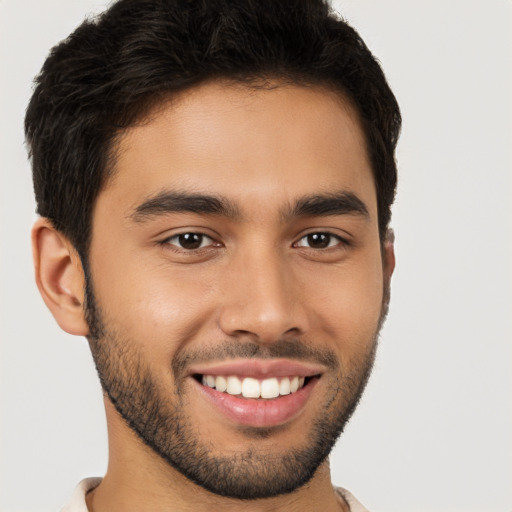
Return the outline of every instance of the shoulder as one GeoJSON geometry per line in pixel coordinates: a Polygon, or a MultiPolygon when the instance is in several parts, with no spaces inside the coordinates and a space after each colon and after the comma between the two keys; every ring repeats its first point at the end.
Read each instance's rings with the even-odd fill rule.
{"type": "Polygon", "coordinates": [[[348,491],[340,487],[336,487],[337,493],[343,498],[350,508],[350,512],[370,512],[348,491]]]}
{"type": "Polygon", "coordinates": [[[71,499],[61,510],[61,512],[88,512],[85,497],[87,493],[93,489],[98,486],[102,479],[98,477],[94,478],[87,478],[81,481],[76,487],[71,499]]]}

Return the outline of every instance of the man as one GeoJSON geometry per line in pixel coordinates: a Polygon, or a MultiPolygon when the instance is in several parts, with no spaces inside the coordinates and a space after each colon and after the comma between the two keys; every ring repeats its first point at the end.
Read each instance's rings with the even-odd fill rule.
{"type": "Polygon", "coordinates": [[[39,218],[32,232],[37,285],[47,305],[63,330],[88,339],[104,392],[109,438],[109,468],[104,478],[82,481],[66,511],[244,510],[365,511],[349,492],[332,486],[327,456],[361,397],[372,367],[379,332],[387,310],[394,257],[389,223],[396,182],[394,152],[400,127],[399,108],[376,61],[353,29],[335,17],[321,0],[284,1],[266,0],[176,2],[168,0],[119,0],[96,20],[87,21],[54,49],[41,70],[26,116],[26,134],[31,156],[39,218]]]}

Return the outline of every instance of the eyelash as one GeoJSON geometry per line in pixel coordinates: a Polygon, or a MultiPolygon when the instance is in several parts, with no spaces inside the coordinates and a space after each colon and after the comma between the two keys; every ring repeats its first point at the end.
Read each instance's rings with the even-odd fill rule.
{"type": "MultiPolygon", "coordinates": [[[[172,246],[174,250],[191,254],[202,250],[206,250],[213,247],[222,245],[207,234],[191,231],[190,232],[178,233],[159,242],[160,245],[165,246],[172,246]],[[178,245],[179,242],[175,244],[170,241],[175,239],[179,241],[180,237],[189,237],[200,237],[200,240],[196,240],[196,243],[199,243],[199,247],[188,248],[178,245]],[[212,242],[207,245],[202,246],[206,238],[212,242]]],[[[315,231],[302,236],[299,240],[292,245],[294,247],[303,247],[310,250],[317,251],[325,251],[340,246],[349,246],[350,244],[346,239],[328,231],[315,231]],[[304,240],[314,236],[326,237],[328,238],[326,247],[317,248],[300,245],[300,243],[304,240]],[[331,245],[333,239],[336,243],[331,245]]],[[[311,243],[311,238],[308,243],[311,243]]]]}

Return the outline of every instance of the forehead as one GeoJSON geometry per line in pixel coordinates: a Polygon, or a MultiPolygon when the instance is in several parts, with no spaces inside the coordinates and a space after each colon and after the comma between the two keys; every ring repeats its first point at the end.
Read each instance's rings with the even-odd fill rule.
{"type": "Polygon", "coordinates": [[[290,201],[307,194],[347,190],[364,196],[371,210],[375,201],[375,189],[363,133],[357,112],[340,94],[321,87],[282,85],[269,89],[259,89],[242,85],[212,82],[187,91],[156,109],[141,123],[126,130],[118,139],[114,177],[100,194],[99,200],[108,200],[126,213],[146,198],[165,189],[222,195],[243,203],[253,200],[264,201],[262,207],[276,201],[290,201]]]}

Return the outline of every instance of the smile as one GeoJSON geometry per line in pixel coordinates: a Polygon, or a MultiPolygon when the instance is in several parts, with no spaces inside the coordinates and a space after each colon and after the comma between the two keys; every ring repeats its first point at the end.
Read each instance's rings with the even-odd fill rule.
{"type": "Polygon", "coordinates": [[[236,424],[257,427],[269,427],[282,425],[295,419],[307,409],[310,396],[326,369],[320,365],[302,363],[284,360],[240,360],[193,368],[190,374],[200,397],[205,401],[205,407],[212,407],[220,416],[236,424]]]}
{"type": "Polygon", "coordinates": [[[202,384],[218,391],[231,395],[240,396],[247,399],[273,399],[281,396],[285,396],[296,392],[304,386],[305,382],[305,377],[298,377],[300,376],[278,378],[274,377],[260,380],[255,378],[250,377],[240,378],[236,376],[225,376],[203,375],[201,380],[202,384]]]}

